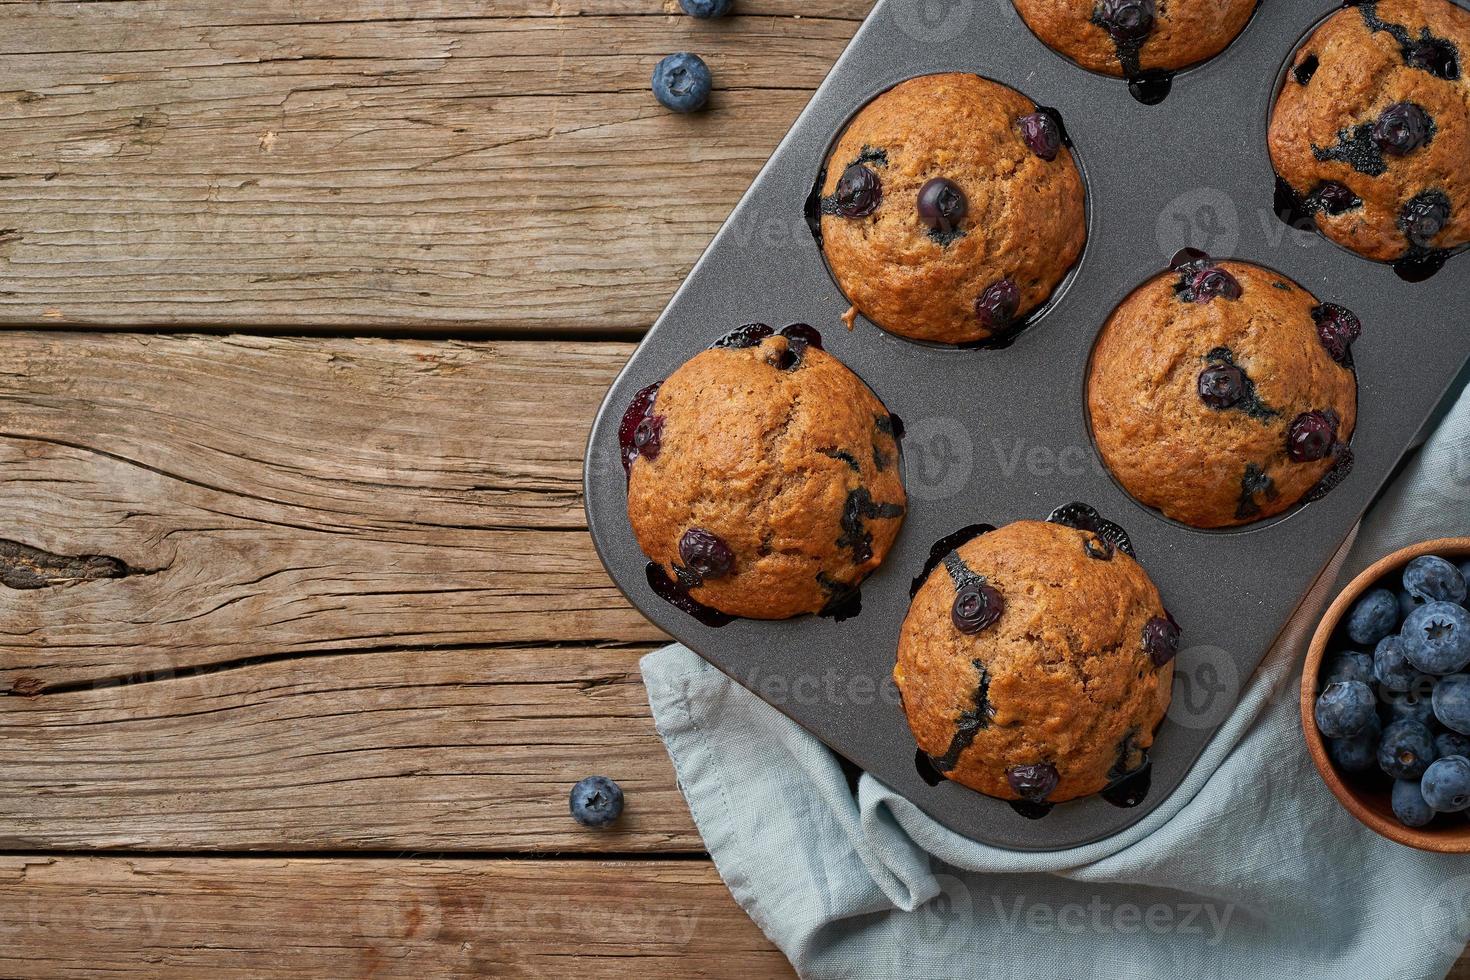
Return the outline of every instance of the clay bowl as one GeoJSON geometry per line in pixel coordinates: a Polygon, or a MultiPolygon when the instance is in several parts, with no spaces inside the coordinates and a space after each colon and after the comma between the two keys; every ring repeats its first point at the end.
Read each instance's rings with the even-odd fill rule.
{"type": "Polygon", "coordinates": [[[1387,576],[1394,576],[1392,588],[1397,589],[1397,575],[1409,561],[1419,556],[1435,554],[1457,563],[1470,557],[1470,537],[1453,537],[1424,542],[1390,553],[1357,576],[1338,596],[1324,615],[1311,641],[1303,671],[1300,704],[1302,724],[1308,750],[1321,777],[1340,802],[1362,823],[1389,840],[1417,849],[1445,853],[1470,853],[1470,818],[1458,814],[1440,818],[1425,828],[1408,828],[1397,821],[1391,810],[1387,780],[1378,788],[1336,771],[1327,753],[1326,742],[1317,731],[1312,715],[1321,665],[1328,651],[1347,644],[1333,644],[1340,623],[1358,599],[1387,576]]]}

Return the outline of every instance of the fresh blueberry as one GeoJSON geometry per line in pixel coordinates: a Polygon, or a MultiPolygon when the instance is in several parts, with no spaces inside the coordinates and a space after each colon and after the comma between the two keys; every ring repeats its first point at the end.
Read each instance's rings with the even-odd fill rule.
{"type": "Polygon", "coordinates": [[[1323,686],[1341,681],[1356,680],[1371,686],[1375,681],[1374,670],[1374,660],[1372,656],[1360,651],[1347,650],[1339,653],[1328,661],[1322,677],[1323,686]]]}
{"type": "Polygon", "coordinates": [[[864,217],[874,212],[881,202],[883,194],[881,180],[874,170],[861,163],[854,163],[845,170],[837,183],[834,195],[836,212],[840,215],[849,218],[864,217]]]}
{"type": "Polygon", "coordinates": [[[1146,622],[1143,632],[1143,645],[1155,667],[1161,667],[1173,660],[1176,655],[1182,630],[1167,612],[1164,617],[1152,617],[1146,622]]]}
{"type": "Polygon", "coordinates": [[[1053,764],[1044,762],[1011,767],[1007,771],[1007,780],[1010,786],[1022,800],[1030,802],[1040,802],[1045,800],[1055,789],[1059,781],[1058,771],[1053,764]]]}
{"type": "Polygon", "coordinates": [[[988,584],[975,583],[959,588],[952,607],[952,620],[955,627],[963,633],[971,635],[979,633],[996,622],[1004,611],[1005,603],[999,592],[988,584]]]}
{"type": "Polygon", "coordinates": [[[1381,769],[1389,775],[1397,779],[1419,779],[1436,756],[1432,734],[1426,726],[1411,720],[1400,720],[1392,723],[1385,728],[1379,745],[1378,760],[1381,769]]]}
{"type": "Polygon", "coordinates": [[[1453,731],[1437,733],[1434,739],[1438,758],[1455,755],[1470,757],[1470,737],[1453,731]]]}
{"type": "Polygon", "coordinates": [[[1349,310],[1337,304],[1326,303],[1316,306],[1311,310],[1320,342],[1335,362],[1342,363],[1346,360],[1352,344],[1361,336],[1362,328],[1359,318],[1349,310]]]}
{"type": "Polygon", "coordinates": [[[1362,204],[1361,198],[1347,186],[1339,182],[1329,181],[1319,185],[1309,197],[1309,205],[1318,208],[1330,215],[1337,216],[1362,204]]]}
{"type": "Polygon", "coordinates": [[[1008,328],[1014,321],[1020,304],[1020,292],[1013,280],[1007,277],[992,284],[985,289],[977,300],[975,306],[976,313],[982,324],[988,331],[995,332],[1008,328]]]}
{"type": "Polygon", "coordinates": [[[1362,731],[1375,715],[1376,701],[1372,689],[1362,681],[1340,681],[1327,686],[1316,702],[1314,716],[1319,731],[1327,738],[1343,738],[1355,735],[1362,731]]]}
{"type": "Polygon", "coordinates": [[[1385,588],[1373,589],[1358,600],[1347,618],[1347,635],[1355,644],[1372,645],[1392,633],[1398,625],[1399,608],[1397,598],[1385,588]]]}
{"type": "Polygon", "coordinates": [[[1230,300],[1238,300],[1242,295],[1242,287],[1232,274],[1217,266],[1207,266],[1194,273],[1188,288],[1196,303],[1207,303],[1217,296],[1230,300]]]}
{"type": "Polygon", "coordinates": [[[733,5],[733,0],[680,0],[680,5],[685,14],[702,19],[718,18],[726,16],[730,11],[733,5]]]}
{"type": "Polygon", "coordinates": [[[1377,764],[1377,751],[1382,732],[1382,726],[1376,715],[1363,730],[1351,737],[1339,739],[1329,739],[1327,745],[1328,753],[1337,768],[1349,772],[1361,772],[1373,769],[1377,764]]]}
{"type": "Polygon", "coordinates": [[[1423,827],[1434,819],[1435,811],[1425,800],[1422,794],[1419,782],[1400,778],[1393,785],[1391,792],[1391,806],[1398,821],[1408,827],[1423,827]]]}
{"type": "Polygon", "coordinates": [[[1374,678],[1385,692],[1402,692],[1409,691],[1420,677],[1425,676],[1409,663],[1405,654],[1402,638],[1399,634],[1392,634],[1381,639],[1376,646],[1373,658],[1373,672],[1374,678]]]}
{"type": "Polygon", "coordinates": [[[1062,144],[1061,132],[1054,118],[1048,112],[1038,111],[1021,117],[1018,121],[1023,140],[1036,156],[1048,162],[1055,160],[1060,151],[1062,144]]]}
{"type": "Polygon", "coordinates": [[[1107,31],[1115,41],[1123,42],[1136,41],[1146,37],[1153,29],[1156,11],[1155,0],[1102,0],[1095,9],[1095,21],[1107,31]]]}
{"type": "Polygon", "coordinates": [[[1422,605],[1423,601],[1409,593],[1407,590],[1400,589],[1398,595],[1401,619],[1405,619],[1422,605]]]}
{"type": "Polygon", "coordinates": [[[1432,123],[1427,113],[1420,106],[1407,102],[1398,102],[1386,108],[1372,126],[1371,133],[1372,138],[1384,152],[1399,156],[1407,155],[1425,144],[1430,136],[1432,123]]]}
{"type": "Polygon", "coordinates": [[[1234,364],[1221,363],[1208,366],[1200,374],[1197,381],[1197,389],[1199,397],[1208,407],[1218,410],[1227,409],[1237,404],[1245,393],[1245,376],[1243,371],[1234,364]]]}
{"type": "Polygon", "coordinates": [[[1435,760],[1424,773],[1420,787],[1424,799],[1436,812],[1458,812],[1470,808],[1470,760],[1462,756],[1449,756],[1435,760]]]}
{"type": "Polygon", "coordinates": [[[1403,574],[1403,585],[1406,591],[1421,602],[1440,601],[1463,604],[1466,598],[1467,586],[1464,576],[1456,566],[1442,558],[1434,556],[1421,556],[1408,563],[1403,574]]]}
{"type": "Polygon", "coordinates": [[[623,791],[616,782],[606,776],[590,776],[579,781],[572,789],[570,795],[570,811],[573,818],[581,825],[593,828],[604,828],[615,822],[623,812],[624,800],[623,791]]]}
{"type": "Polygon", "coordinates": [[[1462,674],[1455,674],[1443,678],[1435,685],[1432,696],[1433,712],[1438,721],[1447,728],[1462,735],[1470,736],[1470,675],[1462,674]]]}
{"type": "Polygon", "coordinates": [[[1405,204],[1400,213],[1398,224],[1411,245],[1427,249],[1449,222],[1451,214],[1450,201],[1441,191],[1429,191],[1418,195],[1405,204]]]}
{"type": "Polygon", "coordinates": [[[1411,720],[1429,727],[1433,725],[1434,713],[1432,703],[1432,694],[1434,687],[1434,678],[1420,674],[1405,692],[1397,692],[1385,690],[1380,691],[1384,706],[1384,721],[1389,724],[1401,720],[1411,720]]]}
{"type": "Polygon", "coordinates": [[[679,553],[685,573],[696,580],[690,584],[696,586],[703,581],[723,578],[734,570],[735,555],[723,539],[711,532],[702,528],[691,528],[684,533],[679,543],[679,553]]]}
{"type": "Polygon", "coordinates": [[[669,109],[681,113],[694,112],[704,107],[708,100],[712,86],[711,72],[705,62],[696,55],[684,51],[664,57],[654,69],[652,80],[653,91],[659,102],[669,109]]]}
{"type": "MultiPolygon", "coordinates": [[[[1334,418],[1322,411],[1311,411],[1298,415],[1292,422],[1287,433],[1287,453],[1293,462],[1311,462],[1323,459],[1328,455],[1336,441],[1337,424],[1334,418]]],[[[1356,640],[1365,643],[1371,640],[1356,640]]]]}
{"type": "Polygon", "coordinates": [[[1467,580],[1467,585],[1470,585],[1470,560],[1462,562],[1457,566],[1462,576],[1467,580]]]}
{"type": "Polygon", "coordinates": [[[1423,605],[1408,617],[1403,626],[1404,651],[1408,661],[1421,671],[1439,676],[1457,673],[1470,664],[1470,613],[1457,604],[1436,601],[1423,605]]]}
{"type": "Polygon", "coordinates": [[[959,186],[946,178],[938,177],[926,182],[919,191],[917,202],[918,213],[923,223],[936,232],[949,233],[955,231],[966,215],[968,207],[967,197],[959,186]]]}

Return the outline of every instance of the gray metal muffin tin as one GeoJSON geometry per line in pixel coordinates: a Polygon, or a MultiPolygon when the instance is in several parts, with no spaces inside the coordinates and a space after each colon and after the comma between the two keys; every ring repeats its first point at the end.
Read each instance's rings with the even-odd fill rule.
{"type": "Polygon", "coordinates": [[[593,427],[585,469],[587,515],[598,553],[621,590],[652,621],[948,827],[976,841],[1017,850],[1059,850],[1108,837],[1141,819],[1177,789],[1312,582],[1390,474],[1470,354],[1470,254],[1453,257],[1435,277],[1418,284],[1276,219],[1266,133],[1269,107],[1286,61],[1310,29],[1334,8],[1321,4],[1266,0],[1244,32],[1220,57],[1180,74],[1162,105],[1135,102],[1123,82],[1087,72],[1043,46],[1004,0],[882,0],[613,385],[593,427]],[[1059,805],[1045,819],[1027,820],[1008,805],[949,782],[928,786],[915,767],[915,747],[890,676],[911,585],[936,541],[967,524],[1039,519],[1071,500],[1086,502],[1130,532],[1140,559],[1184,630],[1171,710],[1154,743],[1152,790],[1142,805],[1122,810],[1096,798],[1059,805]],[[712,629],[654,595],[629,525],[616,430],[630,398],[738,325],[752,321],[817,325],[829,351],[849,365],[906,424],[905,470],[910,509],[894,550],[862,587],[862,614],[843,622],[811,616],[780,622],[739,621],[712,629]],[[1186,245],[1272,267],[1325,300],[1341,303],[1360,315],[1365,333],[1354,349],[1360,384],[1353,474],[1327,498],[1239,531],[1205,532],[1175,524],[1132,500],[1096,461],[1083,396],[1085,370],[1096,333],[1114,307],[1186,245]],[[1073,275],[1043,314],[1003,350],[924,346],[884,332],[862,318],[850,333],[840,319],[849,304],[835,284],[804,219],[804,206],[835,138],[850,117],[876,95],[908,77],[941,71],[970,71],[1007,84],[1061,113],[1089,187],[1089,241],[1073,275]]]}

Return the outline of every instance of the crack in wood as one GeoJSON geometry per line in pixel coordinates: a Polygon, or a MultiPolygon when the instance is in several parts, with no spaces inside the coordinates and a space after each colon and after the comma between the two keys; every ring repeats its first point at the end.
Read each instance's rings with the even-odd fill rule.
{"type": "Polygon", "coordinates": [[[42,589],[154,573],[132,567],[120,559],[105,555],[84,555],[72,556],[60,555],[7,539],[0,539],[0,584],[15,590],[42,589]]]}

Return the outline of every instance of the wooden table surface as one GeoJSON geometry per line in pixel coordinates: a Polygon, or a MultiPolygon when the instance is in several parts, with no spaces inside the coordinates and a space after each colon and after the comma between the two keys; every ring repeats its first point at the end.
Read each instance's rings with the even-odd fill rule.
{"type": "Polygon", "coordinates": [[[579,460],[601,394],[865,16],[870,0],[740,0],[740,16],[709,24],[677,15],[674,0],[0,0],[0,489],[0,891],[0,975],[424,976],[506,974],[775,976],[790,967],[732,901],[702,848],[650,719],[636,661],[664,638],[621,598],[600,567],[584,527],[579,460]],[[647,91],[653,62],[686,48],[705,54],[718,80],[711,111],[689,119],[664,112],[647,91]],[[588,833],[567,817],[568,787],[593,771],[617,777],[630,803],[617,830],[588,833]]]}

